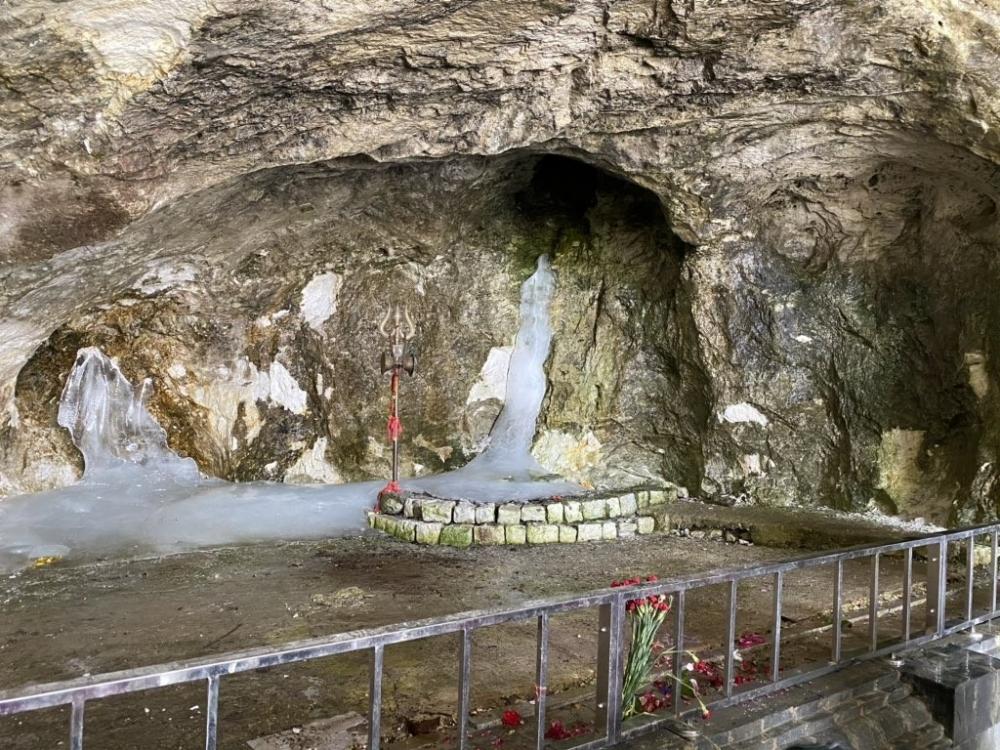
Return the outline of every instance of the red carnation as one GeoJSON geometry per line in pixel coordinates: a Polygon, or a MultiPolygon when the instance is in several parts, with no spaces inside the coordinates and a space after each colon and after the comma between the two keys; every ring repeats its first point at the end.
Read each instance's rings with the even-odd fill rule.
{"type": "Polygon", "coordinates": [[[524,721],[519,712],[513,709],[508,709],[503,712],[501,720],[503,725],[507,727],[517,727],[524,724],[524,721]]]}

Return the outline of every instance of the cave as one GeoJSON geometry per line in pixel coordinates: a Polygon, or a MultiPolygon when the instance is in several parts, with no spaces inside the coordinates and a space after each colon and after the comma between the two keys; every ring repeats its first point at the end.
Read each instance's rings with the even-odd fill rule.
{"type": "MultiPolygon", "coordinates": [[[[685,592],[706,653],[629,689],[618,716],[561,714],[531,740],[562,742],[604,725],[609,746],[636,713],[741,708],[734,673],[758,696],[771,696],[808,655],[829,672],[869,658],[881,669],[908,670],[878,631],[880,611],[908,652],[979,625],[994,628],[1000,507],[1000,74],[997,12],[973,0],[829,3],[666,0],[448,0],[329,4],[320,0],[23,2],[0,13],[0,494],[0,597],[15,626],[0,636],[0,740],[28,731],[17,750],[56,745],[45,721],[24,719],[6,689],[146,663],[352,632],[413,620],[503,610],[476,648],[494,677],[464,697],[512,738],[542,695],[545,617],[528,638],[514,628],[511,612],[553,613],[559,710],[586,703],[574,689],[613,689],[640,637],[606,635],[647,607],[666,651],[683,641],[685,592]],[[741,672],[732,653],[770,650],[774,662],[741,672]],[[535,696],[524,703],[518,673],[535,669],[535,696]],[[136,634],[147,628],[167,645],[154,656],[136,634]],[[683,669],[711,685],[705,696],[684,681],[683,669]],[[797,645],[779,660],[784,628],[797,645]]],[[[315,663],[280,686],[234,682],[233,748],[337,717],[337,700],[363,719],[361,668],[333,668],[335,691],[315,663]]],[[[387,744],[446,739],[467,717],[450,708],[443,649],[429,653],[400,644],[387,744]]],[[[955,727],[919,700],[916,678],[884,701],[961,747],[955,727]]],[[[112,710],[94,720],[109,748],[138,746],[144,725],[112,710]]],[[[195,733],[150,705],[164,748],[191,745],[195,733]]],[[[879,742],[816,733],[858,747],[921,746],[911,731],[879,742]]],[[[867,716],[873,732],[901,724],[867,716]]],[[[863,683],[876,692],[901,676],[863,683]]],[[[62,701],[76,723],[83,705],[62,701]]],[[[479,734],[479,749],[506,738],[479,734]]],[[[704,737],[722,732],[704,716],[704,737]]]]}

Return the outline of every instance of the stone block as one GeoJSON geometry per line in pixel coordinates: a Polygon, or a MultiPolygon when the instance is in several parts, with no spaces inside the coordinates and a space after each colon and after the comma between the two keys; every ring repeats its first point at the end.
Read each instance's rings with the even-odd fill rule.
{"type": "Polygon", "coordinates": [[[554,543],[559,541],[559,527],[551,524],[533,524],[527,525],[527,542],[530,544],[539,544],[554,543]]]}
{"type": "Polygon", "coordinates": [[[569,524],[579,523],[583,521],[582,507],[580,501],[568,500],[562,503],[563,507],[564,521],[569,524]]]}
{"type": "Polygon", "coordinates": [[[368,525],[372,528],[376,528],[376,514],[370,510],[366,514],[368,525]]]}
{"type": "Polygon", "coordinates": [[[447,525],[442,528],[439,540],[439,544],[462,548],[468,547],[472,544],[473,538],[473,527],[469,525],[447,525]]]}
{"type": "Polygon", "coordinates": [[[637,532],[637,524],[633,519],[628,521],[619,521],[617,525],[617,534],[619,538],[629,538],[635,536],[637,532]]]}
{"type": "Polygon", "coordinates": [[[387,517],[381,514],[374,514],[374,528],[383,532],[389,533],[386,524],[386,519],[387,517]]]}
{"type": "Polygon", "coordinates": [[[387,517],[387,521],[391,526],[390,534],[404,541],[411,542],[415,542],[416,521],[399,517],[387,517]]]}
{"type": "Polygon", "coordinates": [[[676,498],[681,499],[689,499],[689,492],[687,488],[682,486],[675,487],[676,498]]]}
{"type": "Polygon", "coordinates": [[[649,504],[652,506],[662,505],[668,502],[668,494],[663,490],[651,490],[649,493],[649,504]]]}
{"type": "Polygon", "coordinates": [[[491,524],[496,522],[497,512],[497,506],[491,502],[475,506],[475,524],[491,524]]]}
{"type": "Polygon", "coordinates": [[[619,502],[622,516],[634,516],[637,511],[637,500],[635,494],[628,494],[620,497],[619,502]]]}
{"type": "Polygon", "coordinates": [[[605,500],[607,517],[612,518],[616,518],[622,514],[621,506],[619,498],[615,497],[613,498],[608,498],[605,500]]]}
{"type": "Polygon", "coordinates": [[[425,522],[416,522],[415,533],[415,540],[418,544],[435,545],[439,543],[443,525],[439,523],[425,522]]]}
{"type": "Polygon", "coordinates": [[[482,525],[477,525],[474,530],[474,539],[477,544],[486,545],[501,545],[506,543],[506,535],[504,526],[492,524],[484,524],[482,525]]]}
{"type": "Polygon", "coordinates": [[[562,524],[564,521],[564,508],[562,503],[551,503],[546,506],[546,519],[549,524],[562,524]]]}
{"type": "Polygon", "coordinates": [[[415,518],[419,516],[419,501],[412,497],[408,497],[404,500],[403,511],[403,515],[408,518],[415,518]]]}
{"type": "Polygon", "coordinates": [[[607,508],[605,499],[594,499],[582,501],[582,512],[584,520],[594,520],[606,518],[607,508]]]}
{"type": "Polygon", "coordinates": [[[452,515],[453,522],[457,524],[471,524],[475,523],[475,507],[471,502],[460,501],[455,506],[452,515]]]}
{"type": "Polygon", "coordinates": [[[673,525],[670,515],[665,508],[654,508],[646,512],[654,520],[655,530],[667,532],[672,531],[673,525]]]}
{"type": "Polygon", "coordinates": [[[639,516],[636,518],[637,534],[649,534],[654,532],[655,528],[655,522],[653,518],[648,516],[639,516]]]}
{"type": "Polygon", "coordinates": [[[421,502],[420,508],[421,520],[428,522],[438,522],[449,525],[452,521],[452,516],[456,503],[453,501],[430,499],[426,499],[421,502]]]}
{"type": "Polygon", "coordinates": [[[509,525],[520,524],[521,520],[521,505],[514,503],[508,503],[499,506],[497,509],[497,523],[504,525],[509,525]]]}
{"type": "Polygon", "coordinates": [[[577,526],[578,535],[577,538],[578,541],[596,541],[602,539],[603,529],[601,523],[584,523],[577,526]]]}
{"type": "Polygon", "coordinates": [[[544,506],[539,504],[524,504],[521,509],[521,523],[544,523],[546,520],[546,510],[544,506]]]}
{"type": "Polygon", "coordinates": [[[576,526],[564,525],[560,525],[558,528],[559,532],[558,537],[560,543],[573,543],[577,541],[578,532],[576,526]]]}
{"type": "Polygon", "coordinates": [[[616,539],[618,535],[618,528],[616,523],[612,521],[607,521],[602,524],[602,538],[606,540],[616,539]]]}
{"type": "Polygon", "coordinates": [[[518,524],[516,525],[509,525],[505,526],[505,536],[506,544],[511,545],[522,545],[526,543],[526,527],[518,524]]]}
{"type": "Polygon", "coordinates": [[[399,495],[391,494],[385,494],[380,500],[381,512],[392,515],[399,515],[403,513],[404,501],[399,495]]]}
{"type": "Polygon", "coordinates": [[[647,490],[636,491],[635,495],[637,503],[637,508],[640,510],[644,510],[650,507],[649,491],[647,490]]]}

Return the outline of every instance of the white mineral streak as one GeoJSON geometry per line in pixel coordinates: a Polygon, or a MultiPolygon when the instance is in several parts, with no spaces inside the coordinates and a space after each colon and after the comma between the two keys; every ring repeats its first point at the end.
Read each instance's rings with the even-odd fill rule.
{"type": "Polygon", "coordinates": [[[736,423],[755,423],[765,427],[769,424],[768,418],[755,407],[748,403],[743,402],[729,405],[718,415],[719,422],[736,423]]]}
{"type": "Polygon", "coordinates": [[[168,74],[189,42],[193,26],[212,10],[213,3],[206,0],[131,0],[112,4],[99,0],[83,0],[70,4],[67,16],[56,20],[56,28],[69,38],[86,39],[98,56],[100,64],[108,78],[116,82],[119,87],[109,112],[113,113],[133,95],[147,89],[168,74]]]}
{"type": "MultiPolygon", "coordinates": [[[[136,392],[115,363],[96,348],[81,349],[60,401],[58,423],[68,429],[85,459],[84,478],[76,484],[59,490],[13,497],[0,504],[0,570],[13,570],[40,556],[90,556],[162,552],[263,540],[322,538],[359,532],[367,526],[364,510],[372,506],[383,482],[302,486],[267,482],[233,483],[202,477],[193,461],[174,454],[167,445],[166,434],[144,406],[150,383],[145,381],[136,392]]],[[[545,257],[522,288],[521,323],[507,378],[507,400],[484,453],[456,472],[404,481],[404,487],[487,501],[571,494],[580,490],[579,485],[550,481],[530,452],[546,382],[543,367],[550,345],[548,309],[555,279],[545,257]]],[[[268,374],[259,372],[248,362],[241,362],[234,372],[225,367],[219,373],[227,393],[199,391],[202,400],[226,400],[231,404],[269,398],[298,414],[305,409],[305,394],[284,366],[274,361],[268,374]]],[[[319,438],[286,473],[287,482],[340,482],[336,469],[326,461],[327,439],[319,438]]],[[[218,425],[221,434],[228,434],[229,425],[218,425]]]]}
{"type": "Polygon", "coordinates": [[[283,481],[288,484],[338,484],[343,483],[343,479],[333,465],[326,460],[326,452],[328,441],[326,437],[320,437],[314,443],[312,447],[304,451],[299,458],[285,473],[283,481]]]}
{"type": "Polygon", "coordinates": [[[476,381],[471,388],[466,401],[467,405],[491,399],[506,400],[507,379],[513,350],[512,346],[492,347],[476,381]]]}
{"type": "Polygon", "coordinates": [[[279,362],[275,361],[271,364],[268,378],[268,396],[270,400],[295,414],[302,414],[306,411],[307,395],[289,371],[279,362]]]}
{"type": "Polygon", "coordinates": [[[300,306],[301,314],[303,318],[309,326],[318,332],[322,332],[322,326],[337,310],[337,297],[343,280],[337,273],[329,272],[313,277],[302,290],[300,306]]]}

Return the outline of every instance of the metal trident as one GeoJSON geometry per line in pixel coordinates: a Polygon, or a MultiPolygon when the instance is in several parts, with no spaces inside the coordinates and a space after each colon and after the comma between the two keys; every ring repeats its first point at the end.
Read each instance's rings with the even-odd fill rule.
{"type": "Polygon", "coordinates": [[[402,434],[402,424],[399,418],[399,382],[402,371],[412,376],[416,366],[416,358],[409,346],[409,342],[416,333],[416,328],[407,308],[397,304],[388,309],[379,326],[379,333],[388,340],[389,348],[381,355],[381,370],[383,374],[391,371],[391,392],[390,411],[387,428],[388,437],[392,445],[392,478],[379,494],[376,511],[380,511],[383,495],[400,493],[399,476],[400,450],[399,441],[402,434]]]}

